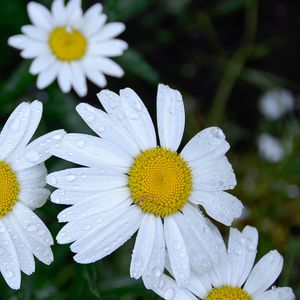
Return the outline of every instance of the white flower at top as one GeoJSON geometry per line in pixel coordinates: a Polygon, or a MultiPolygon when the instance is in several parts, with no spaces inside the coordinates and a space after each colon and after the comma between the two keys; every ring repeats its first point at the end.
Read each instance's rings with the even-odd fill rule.
{"type": "Polygon", "coordinates": [[[63,131],[55,131],[47,134],[39,138],[28,144],[37,128],[41,118],[42,112],[42,105],[39,101],[35,101],[30,104],[25,102],[19,105],[11,115],[0,133],[0,271],[9,286],[14,289],[19,289],[21,280],[21,271],[28,275],[34,272],[35,268],[34,256],[47,265],[53,261],[53,255],[50,247],[53,243],[52,236],[47,228],[33,210],[44,205],[50,194],[49,190],[45,188],[47,171],[43,162],[51,156],[48,148],[58,146],[61,139],[64,133],[63,131]]]}
{"type": "MultiPolygon", "coordinates": [[[[219,232],[215,228],[215,233],[218,237],[224,254],[219,265],[214,267],[212,271],[201,275],[193,273],[189,284],[186,289],[181,289],[176,283],[174,279],[165,274],[159,285],[154,288],[154,291],[163,298],[167,300],[195,300],[199,299],[210,300],[294,300],[295,297],[291,288],[286,287],[267,289],[274,283],[281,272],[283,265],[283,257],[275,250],[271,251],[260,259],[253,268],[255,259],[258,240],[258,234],[256,229],[247,225],[242,232],[234,228],[230,229],[228,248],[226,251],[225,245],[219,232]]],[[[174,275],[172,269],[168,267],[170,274],[174,275]]]]}
{"type": "Polygon", "coordinates": [[[294,110],[294,98],[291,92],[287,90],[283,89],[276,89],[268,91],[267,92],[263,94],[259,102],[259,109],[260,111],[267,119],[272,120],[277,120],[281,118],[283,116],[290,111],[294,110]]]}
{"type": "Polygon", "coordinates": [[[91,7],[83,14],[80,0],[70,0],[66,6],[63,0],[54,0],[51,7],[51,11],[40,4],[34,2],[30,2],[27,7],[29,17],[33,25],[26,25],[21,28],[23,34],[17,35],[10,37],[8,41],[9,45],[22,50],[21,56],[27,59],[34,59],[30,67],[30,72],[34,75],[38,74],[37,87],[42,89],[48,86],[57,78],[61,90],[66,93],[69,92],[72,86],[79,96],[85,96],[87,93],[87,88],[86,77],[100,87],[106,86],[106,79],[104,74],[117,77],[123,76],[123,71],[120,66],[107,57],[121,56],[127,48],[127,43],[115,37],[124,31],[125,27],[123,23],[115,22],[105,24],[107,17],[102,12],[102,5],[98,3],[91,7]]]}
{"type": "Polygon", "coordinates": [[[222,223],[228,225],[241,214],[242,205],[238,199],[223,190],[232,189],[236,184],[235,174],[225,155],[229,148],[222,130],[215,127],[208,128],[198,133],[178,154],[177,150],[181,142],[185,124],[184,107],[181,94],[177,91],[160,84],[158,88],[157,103],[157,117],[160,146],[158,146],[154,125],[146,108],[137,94],[129,88],[121,90],[119,95],[108,90],[102,91],[97,95],[106,112],[83,103],[77,106],[77,110],[83,119],[100,138],[82,134],[67,134],[58,148],[53,149],[53,154],[57,156],[85,167],[69,169],[47,175],[47,182],[58,188],[51,196],[52,202],[73,205],[63,210],[58,216],[59,222],[68,222],[57,236],[58,243],[72,243],[71,250],[76,253],[74,259],[81,264],[94,262],[110,254],[127,241],[138,230],[129,273],[136,279],[142,276],[147,287],[154,286],[161,276],[165,266],[165,251],[167,250],[175,277],[180,286],[186,286],[189,281],[191,268],[205,273],[220,257],[218,243],[212,238],[212,234],[206,220],[198,209],[199,204],[204,207],[208,215],[222,223]]]}

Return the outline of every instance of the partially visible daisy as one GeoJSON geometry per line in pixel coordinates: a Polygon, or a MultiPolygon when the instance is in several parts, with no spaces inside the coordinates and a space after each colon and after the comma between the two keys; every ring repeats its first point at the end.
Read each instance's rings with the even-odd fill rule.
{"type": "Polygon", "coordinates": [[[102,5],[98,3],[92,6],[83,14],[80,0],[70,0],[66,6],[63,0],[54,0],[51,7],[51,11],[40,4],[34,2],[30,2],[27,7],[30,19],[33,25],[26,25],[21,28],[23,34],[17,35],[10,37],[8,41],[9,45],[22,50],[21,56],[27,59],[34,59],[29,71],[34,75],[38,74],[37,87],[42,89],[48,86],[57,78],[61,90],[66,93],[69,92],[72,86],[79,96],[85,96],[87,93],[87,88],[86,77],[100,87],[106,86],[106,79],[104,74],[117,77],[123,76],[123,71],[118,64],[107,57],[121,56],[127,48],[127,43],[115,37],[124,31],[125,27],[123,23],[115,22],[105,24],[107,17],[102,11],[102,5]]]}
{"type": "Polygon", "coordinates": [[[257,140],[257,144],[260,156],[265,160],[272,163],[277,163],[282,160],[285,154],[285,152],[283,146],[280,141],[280,140],[266,133],[260,134],[257,140]]]}
{"type": "Polygon", "coordinates": [[[53,255],[50,247],[53,243],[52,236],[47,228],[33,210],[44,205],[50,194],[49,190],[45,188],[47,171],[43,162],[50,157],[49,148],[57,146],[62,138],[64,133],[63,131],[54,131],[43,136],[28,144],[37,128],[41,118],[42,112],[42,105],[39,101],[35,101],[30,104],[25,102],[19,105],[11,115],[2,130],[0,136],[0,271],[9,286],[14,289],[19,289],[21,280],[21,271],[28,275],[34,272],[35,268],[34,256],[47,265],[53,261],[53,255]]]}
{"type": "Polygon", "coordinates": [[[80,134],[67,134],[58,148],[53,149],[53,154],[57,156],[85,167],[65,170],[48,175],[47,182],[58,188],[52,195],[52,202],[73,205],[59,213],[59,222],[69,222],[60,232],[57,237],[58,243],[72,243],[71,250],[76,253],[74,259],[81,264],[94,262],[110,254],[122,245],[138,230],[130,267],[130,275],[136,279],[142,276],[146,285],[150,287],[158,280],[165,268],[165,248],[170,258],[175,277],[181,286],[186,286],[189,281],[191,268],[205,273],[217,261],[220,254],[218,244],[212,237],[211,231],[197,205],[202,204],[209,216],[229,226],[234,219],[240,216],[243,207],[238,199],[223,191],[233,188],[236,184],[234,172],[225,155],[229,148],[222,130],[215,127],[208,128],[198,133],[178,154],[177,150],[181,142],[185,123],[184,107],[181,94],[165,85],[159,85],[157,99],[157,117],[160,146],[158,146],[154,125],[147,110],[139,96],[132,90],[128,88],[121,90],[119,95],[107,90],[101,91],[98,96],[106,112],[83,103],[77,106],[77,111],[85,121],[101,138],[80,134]]]}
{"type": "MultiPolygon", "coordinates": [[[[224,251],[224,255],[221,260],[221,263],[217,266],[209,273],[200,275],[192,272],[190,283],[186,289],[181,289],[176,283],[174,279],[166,274],[160,283],[153,289],[156,293],[166,300],[194,300],[198,299],[211,300],[293,300],[295,297],[291,288],[287,287],[275,288],[269,289],[280,274],[283,266],[283,257],[275,250],[271,251],[260,259],[253,268],[255,259],[258,240],[258,234],[256,229],[247,225],[242,232],[231,227],[230,232],[227,251],[219,232],[215,228],[215,234],[219,236],[220,244],[224,251]]],[[[173,270],[169,268],[170,274],[173,275],[173,270]]]]}
{"type": "Polygon", "coordinates": [[[291,92],[287,90],[283,89],[275,89],[273,90],[267,91],[267,92],[263,94],[259,102],[259,109],[260,111],[267,119],[272,120],[277,120],[279,119],[287,113],[293,110],[295,105],[294,102],[294,98],[291,92]]]}

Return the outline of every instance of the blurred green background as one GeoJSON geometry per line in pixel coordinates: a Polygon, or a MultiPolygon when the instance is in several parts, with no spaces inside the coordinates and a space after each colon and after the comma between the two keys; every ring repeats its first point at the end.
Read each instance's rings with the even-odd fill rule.
{"type": "MultiPolygon", "coordinates": [[[[186,112],[186,125],[184,143],[203,128],[216,124],[223,129],[232,147],[228,155],[236,173],[238,184],[232,193],[240,198],[247,208],[243,218],[234,225],[241,228],[246,224],[256,226],[260,233],[258,258],[275,247],[281,252],[285,259],[284,270],[277,282],[276,286],[291,286],[300,298],[300,121],[299,117],[300,95],[300,3],[296,0],[225,0],[221,1],[205,0],[164,0],[160,1],[138,0],[108,0],[102,2],[109,21],[123,21],[128,28],[121,37],[130,44],[124,56],[115,60],[124,68],[126,74],[122,79],[108,78],[108,88],[115,91],[128,86],[134,89],[142,98],[154,118],[157,83],[162,82],[180,90],[184,97],[186,112]],[[259,97],[266,91],[280,87],[290,90],[294,94],[295,109],[279,120],[269,122],[258,110],[259,97]],[[271,163],[262,159],[257,150],[257,137],[262,133],[269,133],[279,139],[285,153],[283,159],[277,163],[271,163]]],[[[27,300],[102,299],[107,300],[160,299],[151,292],[146,290],[140,281],[131,280],[129,276],[130,257],[134,239],[110,256],[93,265],[79,265],[74,262],[68,246],[53,245],[55,262],[49,267],[37,262],[36,271],[32,276],[22,276],[22,288],[17,292],[9,289],[1,276],[0,281],[0,300],[27,300]]],[[[28,73],[29,62],[21,59],[18,51],[7,46],[7,38],[20,32],[20,27],[29,23],[26,11],[26,0],[8,0],[1,6],[0,31],[1,52],[0,59],[0,128],[18,103],[38,99],[44,103],[44,115],[37,136],[51,130],[63,128],[70,132],[92,133],[75,112],[75,106],[82,101],[100,107],[96,94],[100,89],[89,83],[89,95],[82,100],[74,93],[62,94],[56,83],[41,92],[35,86],[36,78],[28,73]]],[[[55,237],[62,225],[56,222],[56,216],[63,207],[49,203],[37,211],[55,237]]],[[[52,157],[47,164],[49,171],[59,170],[72,165],[52,157]]],[[[87,8],[97,1],[83,0],[83,7],[87,8]]],[[[51,1],[44,0],[39,2],[50,8],[51,1]]],[[[226,237],[227,228],[217,224],[226,237]]]]}

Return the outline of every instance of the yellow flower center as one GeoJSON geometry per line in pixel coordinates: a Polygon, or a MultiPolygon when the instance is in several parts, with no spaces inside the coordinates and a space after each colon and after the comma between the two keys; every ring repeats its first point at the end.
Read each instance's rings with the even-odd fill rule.
{"type": "Polygon", "coordinates": [[[245,291],[238,287],[224,286],[217,288],[213,288],[209,293],[205,299],[206,300],[253,300],[253,298],[245,291]]]}
{"type": "Polygon", "coordinates": [[[4,161],[0,161],[0,218],[6,215],[13,207],[18,200],[19,188],[19,184],[16,175],[12,170],[10,166],[4,161]]]}
{"type": "Polygon", "coordinates": [[[56,27],[50,34],[49,38],[49,42],[51,49],[53,53],[59,60],[66,61],[70,61],[77,60],[81,59],[84,55],[86,51],[87,45],[87,41],[83,34],[76,30],[69,31],[63,27],[56,27]]]}
{"type": "Polygon", "coordinates": [[[129,172],[129,180],[128,182],[134,202],[143,209],[144,212],[163,217],[175,213],[183,208],[190,195],[192,187],[192,178],[191,171],[187,163],[176,152],[163,148],[153,148],[142,152],[135,158],[134,162],[129,172]]]}

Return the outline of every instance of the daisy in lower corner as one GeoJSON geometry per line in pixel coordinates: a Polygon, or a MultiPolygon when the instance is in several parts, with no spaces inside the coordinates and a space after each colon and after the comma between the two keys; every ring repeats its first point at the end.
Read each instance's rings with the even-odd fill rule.
{"type": "Polygon", "coordinates": [[[125,30],[125,24],[117,22],[106,23],[107,17],[102,11],[102,5],[98,3],[92,6],[83,14],[80,0],[71,0],[65,5],[63,0],[53,0],[50,11],[41,4],[35,2],[31,2],[27,5],[28,15],[33,25],[26,25],[21,28],[22,34],[16,35],[9,38],[8,43],[11,46],[21,50],[21,56],[26,59],[34,59],[29,70],[31,74],[38,75],[37,82],[37,88],[42,89],[48,86],[57,78],[59,86],[64,93],[68,93],[72,86],[77,94],[82,97],[87,94],[87,87],[86,78],[101,87],[106,86],[106,79],[104,74],[116,77],[121,77],[124,73],[120,66],[108,57],[120,56],[128,48],[126,41],[115,38],[125,30]]]}
{"type": "Polygon", "coordinates": [[[242,205],[238,199],[224,191],[233,188],[236,184],[234,172],[225,155],[229,146],[221,129],[214,127],[205,129],[192,138],[179,154],[177,151],[183,135],[185,120],[184,106],[181,94],[165,85],[160,84],[158,88],[157,101],[157,119],[160,144],[158,145],[154,125],[146,108],[137,94],[130,87],[120,91],[120,95],[108,90],[101,91],[97,96],[106,111],[97,109],[87,104],[82,103],[77,106],[77,111],[84,120],[101,138],[82,134],[67,134],[58,148],[53,149],[52,154],[85,167],[64,170],[48,175],[47,182],[58,189],[51,196],[52,202],[71,205],[58,215],[59,222],[68,222],[56,237],[59,243],[72,243],[71,250],[76,253],[74,259],[80,263],[92,263],[110,254],[127,241],[138,230],[129,273],[136,279],[142,276],[145,284],[149,287],[157,283],[163,272],[165,265],[165,251],[169,255],[175,278],[180,286],[187,286],[192,268],[201,273],[210,269],[220,256],[220,248],[217,241],[213,239],[210,227],[199,209],[198,204],[204,207],[208,215],[228,226],[241,214],[242,205]]]}
{"type": "Polygon", "coordinates": [[[49,152],[49,147],[54,147],[58,145],[63,136],[64,132],[60,130],[49,133],[29,143],[36,130],[41,118],[42,112],[42,103],[36,100],[30,104],[25,102],[19,105],[11,115],[0,133],[0,270],[3,277],[9,286],[14,289],[19,289],[21,281],[21,271],[28,275],[32,274],[35,269],[34,256],[44,263],[48,265],[53,261],[53,255],[50,247],[53,243],[52,236],[47,228],[33,210],[44,205],[50,194],[49,190],[45,188],[47,171],[43,162],[51,156],[49,152]]]}
{"type": "MultiPolygon", "coordinates": [[[[228,248],[226,251],[225,245],[217,229],[214,230],[217,237],[219,235],[220,244],[223,249],[224,254],[219,265],[213,267],[213,271],[201,275],[193,273],[187,288],[183,289],[178,286],[173,278],[165,274],[160,282],[153,290],[164,299],[169,300],[195,300],[199,299],[208,300],[294,300],[295,296],[291,288],[287,287],[273,287],[269,289],[274,283],[282,271],[283,263],[283,258],[276,250],[272,250],[264,256],[254,265],[258,240],[258,234],[256,229],[247,225],[242,232],[234,228],[230,229],[228,248]]],[[[169,275],[173,274],[172,268],[168,267],[169,275]]]]}

